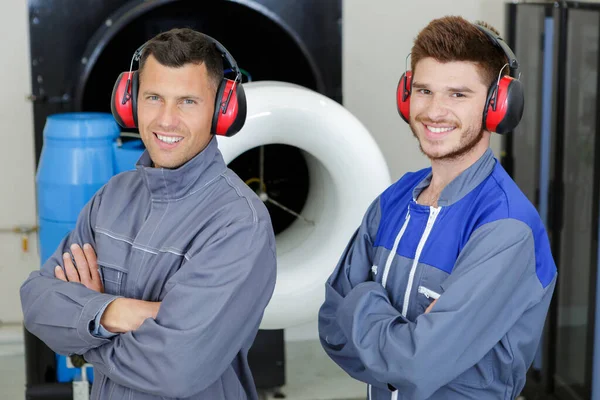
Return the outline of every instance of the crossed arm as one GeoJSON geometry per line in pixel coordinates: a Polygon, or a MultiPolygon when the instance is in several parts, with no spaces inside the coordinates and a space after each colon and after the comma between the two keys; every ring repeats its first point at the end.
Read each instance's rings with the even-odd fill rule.
{"type": "MultiPolygon", "coordinates": [[[[73,245],[72,251],[76,266],[68,259],[64,261],[64,273],[55,268],[55,264],[46,265],[44,275],[36,273],[30,282],[24,285],[23,298],[28,329],[60,354],[81,354],[95,369],[115,383],[139,391],[165,397],[186,398],[201,392],[217,381],[231,365],[236,356],[256,334],[265,308],[274,290],[276,271],[276,259],[272,244],[273,240],[264,222],[245,221],[221,230],[222,234],[204,247],[202,253],[191,257],[167,283],[167,293],[160,304],[144,302],[101,293],[100,278],[94,255],[86,245],[84,250],[73,245]],[[107,303],[100,323],[108,330],[117,333],[111,338],[93,336],[88,323],[94,319],[107,303]],[[56,275],[48,278],[49,271],[56,275]],[[59,312],[48,312],[59,308],[59,312]]],[[[59,262],[62,254],[53,261],[59,262]]]]}
{"type": "MultiPolygon", "coordinates": [[[[161,303],[120,297],[110,302],[102,314],[100,324],[110,333],[124,333],[137,330],[147,318],[156,318],[161,303]]],[[[66,282],[80,283],[89,289],[104,294],[104,288],[98,267],[96,254],[92,246],[87,243],[82,247],[74,243],[70,248],[72,255],[67,252],[63,254],[64,271],[60,265],[55,266],[54,271],[56,278],[66,282]]]]}
{"type": "MultiPolygon", "coordinates": [[[[382,389],[396,390],[408,398],[428,398],[438,389],[451,383],[460,375],[478,363],[527,312],[530,320],[527,332],[520,339],[524,346],[517,352],[520,362],[528,362],[528,355],[535,349],[556,281],[556,270],[548,252],[539,254],[543,264],[537,269],[534,239],[531,228],[519,220],[505,219],[488,223],[480,227],[473,233],[457,259],[452,275],[443,282],[444,293],[427,310],[413,321],[409,321],[392,305],[387,291],[381,284],[364,279],[365,266],[372,265],[369,258],[369,237],[363,229],[354,237],[326,285],[326,300],[320,311],[319,327],[321,342],[325,350],[337,364],[355,378],[382,389]],[[439,357],[430,352],[434,347],[437,354],[444,354],[445,363],[439,364],[439,357]]],[[[547,239],[539,246],[548,246],[547,239]]]]}
{"type": "Polygon", "coordinates": [[[139,391],[165,397],[190,397],[217,383],[219,378],[230,368],[237,354],[249,345],[257,332],[265,309],[273,293],[276,275],[276,258],[273,233],[269,218],[256,218],[252,215],[229,213],[230,223],[225,224],[196,251],[184,260],[181,267],[165,284],[165,295],[159,304],[151,304],[102,292],[97,264],[91,251],[96,245],[93,229],[101,200],[101,190],[81,212],[74,230],[66,236],[40,270],[33,271],[20,288],[25,327],[58,354],[81,354],[99,372],[115,383],[139,391]],[[90,326],[102,314],[101,325],[115,334],[111,337],[96,336],[90,326]],[[62,255],[72,252],[76,266],[62,255]],[[64,264],[63,273],[54,267],[64,264]]]}

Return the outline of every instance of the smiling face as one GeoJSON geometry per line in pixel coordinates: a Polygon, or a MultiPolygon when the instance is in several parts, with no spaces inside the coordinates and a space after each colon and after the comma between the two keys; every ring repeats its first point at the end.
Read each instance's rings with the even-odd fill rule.
{"type": "Polygon", "coordinates": [[[479,68],[473,62],[440,62],[428,56],[419,61],[415,67],[410,103],[410,126],[420,145],[421,151],[432,160],[450,160],[459,158],[476,148],[488,147],[490,134],[482,129],[482,118],[488,90],[483,81],[479,68]]]}
{"type": "Polygon", "coordinates": [[[179,67],[168,67],[159,63],[151,54],[146,61],[141,75],[138,99],[138,127],[143,141],[155,167],[176,168],[181,166],[201,152],[212,139],[211,128],[216,90],[209,77],[204,63],[197,64],[189,63],[179,67]]]}

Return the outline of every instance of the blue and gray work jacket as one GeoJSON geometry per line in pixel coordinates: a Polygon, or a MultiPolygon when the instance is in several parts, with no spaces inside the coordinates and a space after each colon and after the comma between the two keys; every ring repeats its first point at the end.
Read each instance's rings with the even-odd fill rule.
{"type": "Polygon", "coordinates": [[[482,157],[445,187],[435,207],[420,205],[415,200],[431,180],[431,168],[407,174],[387,189],[372,203],[326,284],[326,299],[319,312],[319,330],[322,346],[331,358],[351,376],[366,383],[368,398],[374,400],[514,399],[524,386],[526,374],[536,354],[557,276],[547,234],[538,213],[488,149],[482,157]],[[427,314],[426,309],[436,298],[436,303],[427,314]]]}

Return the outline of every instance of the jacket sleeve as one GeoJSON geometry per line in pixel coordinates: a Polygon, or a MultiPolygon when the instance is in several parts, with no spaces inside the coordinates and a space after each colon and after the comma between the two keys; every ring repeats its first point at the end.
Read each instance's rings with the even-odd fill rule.
{"type": "Polygon", "coordinates": [[[109,338],[116,336],[118,334],[109,331],[103,326],[102,326],[100,322],[104,312],[107,307],[108,307],[109,303],[108,303],[99,311],[90,327],[93,335],[98,337],[109,338]]]}
{"type": "Polygon", "coordinates": [[[103,374],[120,385],[151,394],[173,398],[188,398],[210,386],[221,376],[241,350],[250,346],[257,332],[266,307],[273,293],[276,279],[276,258],[273,231],[269,220],[254,221],[244,220],[229,225],[220,230],[220,235],[204,245],[195,255],[186,258],[179,270],[166,282],[164,296],[156,319],[147,319],[137,330],[118,335],[109,343],[84,353],[84,358],[103,374]]]}
{"type": "Polygon", "coordinates": [[[556,270],[550,254],[542,255],[543,262],[550,263],[540,267],[549,270],[551,279],[545,287],[536,274],[536,258],[533,235],[529,227],[518,220],[501,220],[484,225],[475,231],[459,255],[452,274],[443,284],[444,291],[430,313],[418,316],[414,323],[408,321],[391,305],[385,290],[380,284],[369,282],[356,286],[344,299],[337,313],[337,319],[345,335],[349,337],[366,367],[378,380],[389,384],[407,398],[428,398],[439,388],[449,383],[481,360],[502,338],[523,314],[535,308],[540,326],[528,333],[533,341],[538,340],[556,280],[556,270]]]}
{"type": "Polygon", "coordinates": [[[75,228],[62,240],[56,250],[40,269],[32,272],[20,288],[20,295],[24,317],[24,324],[27,330],[44,342],[55,353],[65,355],[80,354],[92,348],[100,346],[108,342],[107,338],[93,336],[90,327],[100,310],[117,296],[100,293],[90,289],[79,283],[65,282],[55,277],[53,268],[57,265],[64,267],[62,254],[66,252],[71,253],[70,248],[71,244],[80,244],[89,243],[95,248],[94,234],[93,229],[98,208],[100,204],[104,187],[101,188],[84,207],[78,217],[75,228]]]}
{"type": "Polygon", "coordinates": [[[336,315],[346,295],[350,293],[355,286],[363,282],[371,280],[370,273],[373,262],[373,246],[380,219],[380,212],[379,197],[370,206],[364,216],[361,224],[350,239],[339,260],[333,272],[325,284],[325,300],[319,311],[318,322],[320,342],[324,350],[333,361],[352,377],[363,382],[382,388],[388,387],[384,384],[375,380],[359,357],[359,354],[353,343],[349,341],[336,320],[336,315]]]}

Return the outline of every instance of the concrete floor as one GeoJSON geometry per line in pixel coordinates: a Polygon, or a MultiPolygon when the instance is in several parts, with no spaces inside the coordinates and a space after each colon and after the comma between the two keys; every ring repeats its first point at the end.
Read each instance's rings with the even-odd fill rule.
{"type": "MultiPolygon", "coordinates": [[[[366,385],[349,377],[327,357],[317,341],[294,341],[286,343],[286,361],[287,385],[281,389],[287,400],[356,400],[366,398],[366,385]]],[[[24,350],[21,327],[2,327],[0,331],[0,400],[15,400],[24,399],[25,375],[24,350]]],[[[273,395],[265,394],[263,399],[268,400],[274,399],[273,395]]]]}

